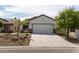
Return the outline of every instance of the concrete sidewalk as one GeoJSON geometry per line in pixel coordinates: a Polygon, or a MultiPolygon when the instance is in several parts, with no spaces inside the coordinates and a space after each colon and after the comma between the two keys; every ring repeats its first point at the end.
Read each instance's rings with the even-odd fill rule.
{"type": "Polygon", "coordinates": [[[67,48],[47,48],[43,47],[45,48],[41,47],[43,48],[39,47],[41,48],[35,47],[29,47],[23,46],[25,47],[21,46],[16,47],[18,46],[11,47],[13,46],[9,46],[7,47],[3,47],[1,48],[0,46],[0,53],[79,53],[79,48],[74,48],[76,47],[71,48],[67,47],[69,48],[65,47],[67,48]]]}

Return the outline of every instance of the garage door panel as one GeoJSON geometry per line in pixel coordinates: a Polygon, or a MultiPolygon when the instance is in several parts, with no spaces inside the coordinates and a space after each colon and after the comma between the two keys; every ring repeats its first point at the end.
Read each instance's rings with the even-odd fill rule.
{"type": "Polygon", "coordinates": [[[53,24],[33,24],[33,33],[42,34],[52,34],[53,32],[53,24]]]}

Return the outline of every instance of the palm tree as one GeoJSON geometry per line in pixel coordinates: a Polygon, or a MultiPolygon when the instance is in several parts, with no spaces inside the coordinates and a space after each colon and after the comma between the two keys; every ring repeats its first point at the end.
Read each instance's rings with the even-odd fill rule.
{"type": "Polygon", "coordinates": [[[57,26],[60,28],[65,28],[66,29],[67,39],[69,38],[69,31],[71,28],[75,28],[79,26],[78,22],[79,24],[79,14],[77,13],[78,12],[73,9],[75,8],[67,8],[63,10],[64,11],[59,12],[58,16],[55,17],[57,26]]]}

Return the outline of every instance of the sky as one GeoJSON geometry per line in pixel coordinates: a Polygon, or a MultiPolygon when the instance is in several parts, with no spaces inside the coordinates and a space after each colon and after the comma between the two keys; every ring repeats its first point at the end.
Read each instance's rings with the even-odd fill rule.
{"type": "Polygon", "coordinates": [[[29,18],[43,14],[44,14],[51,17],[55,17],[58,13],[58,12],[63,10],[65,8],[73,7],[77,10],[79,10],[79,6],[77,5],[0,5],[0,18],[11,19],[14,17],[16,17],[22,19],[29,18]]]}

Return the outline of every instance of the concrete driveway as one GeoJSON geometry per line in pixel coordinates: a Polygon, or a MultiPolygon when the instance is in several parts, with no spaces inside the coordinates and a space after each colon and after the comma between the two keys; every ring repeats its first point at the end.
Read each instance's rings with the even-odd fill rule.
{"type": "Polygon", "coordinates": [[[30,47],[78,47],[78,46],[74,44],[67,41],[61,37],[57,35],[46,35],[36,34],[32,34],[32,39],[30,43],[30,47]]]}

